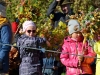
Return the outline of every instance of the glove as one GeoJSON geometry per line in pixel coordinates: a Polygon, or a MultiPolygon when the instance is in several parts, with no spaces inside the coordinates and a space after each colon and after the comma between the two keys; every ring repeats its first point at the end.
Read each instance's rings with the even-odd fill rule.
{"type": "Polygon", "coordinates": [[[41,50],[44,54],[46,50],[45,48],[41,48],[41,50]]]}

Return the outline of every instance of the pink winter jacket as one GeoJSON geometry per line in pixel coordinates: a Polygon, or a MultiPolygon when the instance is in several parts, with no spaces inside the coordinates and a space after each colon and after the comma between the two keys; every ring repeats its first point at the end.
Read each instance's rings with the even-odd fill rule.
{"type": "MultiPolygon", "coordinates": [[[[73,40],[69,37],[68,37],[64,39],[64,42],[62,46],[62,52],[60,56],[60,60],[62,64],[66,66],[66,75],[72,75],[87,74],[92,74],[92,71],[90,65],[94,60],[94,58],[90,58],[84,57],[84,59],[81,65],[81,67],[78,67],[78,56],[73,54],[79,54],[77,53],[82,52],[82,50],[83,42],[77,42],[73,40]]],[[[85,43],[84,46],[85,49],[83,50],[84,52],[84,56],[95,56],[95,54],[92,49],[88,44],[89,43],[85,43]]]]}

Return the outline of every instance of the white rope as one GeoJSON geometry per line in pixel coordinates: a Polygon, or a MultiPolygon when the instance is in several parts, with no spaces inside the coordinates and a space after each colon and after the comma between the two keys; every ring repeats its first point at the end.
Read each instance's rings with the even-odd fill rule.
{"type": "MultiPolygon", "coordinates": [[[[78,56],[81,56],[83,55],[73,54],[66,52],[61,52],[50,50],[46,50],[44,51],[55,53],[57,53],[62,54],[60,53],[65,54],[66,54],[78,56]]],[[[41,51],[43,49],[39,48],[27,47],[23,47],[28,49],[40,50],[41,51]]],[[[15,46],[10,44],[6,44],[0,43],[0,45],[3,45],[16,47],[21,47],[23,46],[15,46]]],[[[100,58],[98,58],[94,56],[82,56],[84,57],[89,58],[93,58],[100,59],[100,58]]]]}

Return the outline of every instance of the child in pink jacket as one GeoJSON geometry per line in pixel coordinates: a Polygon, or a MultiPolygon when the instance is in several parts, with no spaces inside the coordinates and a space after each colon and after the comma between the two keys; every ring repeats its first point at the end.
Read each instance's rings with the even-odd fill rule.
{"type": "Polygon", "coordinates": [[[92,49],[93,48],[89,46],[88,42],[86,42],[83,44],[84,37],[83,36],[81,32],[80,31],[80,25],[78,21],[73,19],[71,19],[68,23],[68,28],[70,36],[69,36],[65,38],[64,37],[64,42],[62,46],[62,52],[60,56],[60,60],[62,64],[66,66],[66,75],[92,75],[92,70],[90,65],[94,60],[94,58],[87,57],[85,56],[92,56],[94,57],[95,55],[95,54],[92,49]]]}

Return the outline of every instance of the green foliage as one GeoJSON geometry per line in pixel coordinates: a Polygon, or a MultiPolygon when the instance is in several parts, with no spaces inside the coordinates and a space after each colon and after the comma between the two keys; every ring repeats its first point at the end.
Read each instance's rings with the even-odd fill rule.
{"type": "MultiPolygon", "coordinates": [[[[42,22],[43,23],[45,19],[46,17],[47,19],[46,12],[50,4],[53,0],[23,0],[21,1],[25,1],[25,7],[29,8],[28,9],[28,12],[31,8],[30,9],[31,5],[33,8],[31,9],[34,9],[34,13],[33,20],[38,23],[40,22],[41,23],[42,22]]],[[[86,13],[86,12],[90,11],[94,9],[94,6],[100,6],[100,4],[99,0],[91,0],[93,1],[89,0],[71,0],[72,3],[73,1],[72,7],[75,13],[78,13],[79,9],[80,10],[86,13]]],[[[18,11],[19,13],[19,11],[24,13],[26,13],[22,10],[25,9],[20,7],[21,2],[20,1],[22,0],[4,0],[7,1],[8,6],[7,7],[7,15],[10,20],[13,21],[13,19],[19,15],[18,11]]]]}
{"type": "Polygon", "coordinates": [[[100,0],[73,0],[75,1],[72,0],[73,2],[72,6],[75,13],[78,13],[81,9],[82,12],[87,13],[90,11],[93,11],[95,8],[100,6],[100,1],[99,3],[100,0]]]}
{"type": "MultiPolygon", "coordinates": [[[[8,5],[7,8],[7,15],[10,20],[13,21],[14,18],[19,16],[21,13],[24,14],[26,13],[27,15],[29,11],[30,13],[30,10],[33,10],[33,13],[32,20],[38,24],[41,24],[41,22],[44,23],[44,19],[47,18],[46,14],[47,8],[48,10],[49,4],[53,1],[51,0],[26,0],[27,1],[24,0],[22,1],[25,1],[25,5],[23,6],[21,6],[21,4],[20,0],[7,0],[8,5]],[[26,8],[28,10],[23,10],[26,8]]],[[[25,18],[25,17],[26,16],[22,17],[25,18]]]]}
{"type": "Polygon", "coordinates": [[[12,21],[13,21],[15,17],[14,14],[15,12],[16,14],[16,10],[15,10],[18,3],[19,5],[19,0],[7,0],[7,16],[11,22],[12,21]]]}
{"type": "MultiPolygon", "coordinates": [[[[23,22],[28,19],[32,19],[36,24],[38,28],[37,31],[40,36],[41,36],[41,35],[46,37],[46,38],[50,40],[50,43],[52,43],[52,47],[53,45],[54,47],[57,42],[59,47],[59,43],[60,45],[63,39],[65,35],[66,37],[67,32],[66,34],[66,25],[64,23],[60,22],[58,27],[54,29],[52,29],[52,23],[51,25],[52,21],[48,18],[47,18],[46,14],[47,10],[48,9],[50,4],[53,0],[24,0],[21,2],[20,2],[21,0],[7,0],[8,2],[7,15],[10,20],[13,21],[15,17],[19,18],[21,26],[23,22]]],[[[75,13],[77,14],[78,12],[82,12],[81,13],[80,17],[78,17],[78,20],[80,20],[80,23],[84,24],[83,27],[84,28],[86,27],[85,22],[86,21],[87,21],[94,18],[94,17],[95,16],[86,14],[89,13],[95,10],[95,7],[93,6],[98,6],[94,3],[98,3],[99,0],[91,0],[93,1],[89,0],[70,0],[73,2],[72,7],[75,13]],[[81,21],[82,19],[82,23],[81,21]]],[[[51,17],[49,18],[51,18],[55,15],[51,15],[51,17]]],[[[97,18],[96,16],[95,20],[97,18]]],[[[92,29],[91,31],[93,31],[92,29]]],[[[58,8],[59,10],[59,7],[58,8]]]]}

